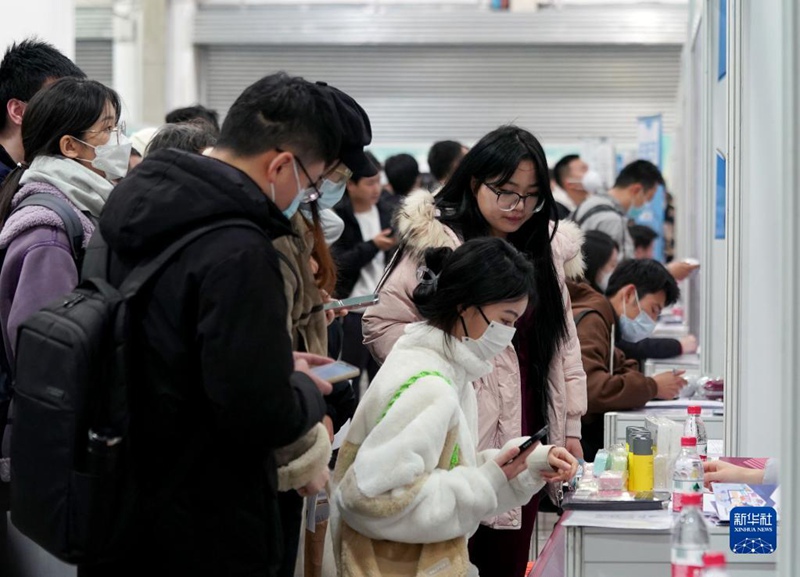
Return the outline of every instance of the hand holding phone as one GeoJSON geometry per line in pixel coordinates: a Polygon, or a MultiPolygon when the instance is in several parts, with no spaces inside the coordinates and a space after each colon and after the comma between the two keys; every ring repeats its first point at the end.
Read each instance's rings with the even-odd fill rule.
{"type": "Polygon", "coordinates": [[[342,361],[338,361],[327,364],[311,368],[312,373],[317,377],[329,383],[336,383],[360,376],[361,371],[356,367],[342,361]]]}
{"type": "Polygon", "coordinates": [[[337,300],[332,300],[323,305],[323,311],[335,311],[357,309],[375,305],[379,302],[379,295],[375,294],[371,294],[369,295],[361,296],[337,300]]]}
{"type": "Polygon", "coordinates": [[[512,480],[527,469],[526,459],[530,453],[534,448],[535,444],[543,439],[547,434],[549,428],[546,426],[527,439],[520,445],[501,452],[495,457],[495,460],[501,468],[508,480],[512,480]]]}
{"type": "Polygon", "coordinates": [[[549,432],[549,426],[545,424],[545,426],[530,437],[519,446],[520,455],[527,450],[535,443],[542,440],[549,432]]]}

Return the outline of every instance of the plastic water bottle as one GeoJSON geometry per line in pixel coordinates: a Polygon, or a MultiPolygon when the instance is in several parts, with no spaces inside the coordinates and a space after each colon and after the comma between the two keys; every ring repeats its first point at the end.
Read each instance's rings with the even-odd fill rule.
{"type": "Polygon", "coordinates": [[[704,568],[703,577],[729,577],[729,573],[726,569],[726,560],[724,552],[708,552],[703,556],[704,568]]]}
{"type": "Polygon", "coordinates": [[[701,406],[688,406],[688,416],[684,424],[684,428],[683,437],[695,437],[697,440],[697,453],[704,462],[707,458],[707,454],[708,438],[706,428],[701,416],[701,406]]]}
{"type": "Polygon", "coordinates": [[[671,577],[701,577],[704,566],[704,554],[708,550],[710,542],[708,529],[702,513],[702,493],[694,493],[685,495],[683,501],[683,508],[673,528],[671,556],[671,577]]]}
{"type": "Polygon", "coordinates": [[[698,494],[702,501],[704,471],[702,462],[696,451],[697,440],[693,437],[681,437],[681,451],[675,462],[673,473],[672,507],[674,512],[681,512],[686,496],[698,494]]]}

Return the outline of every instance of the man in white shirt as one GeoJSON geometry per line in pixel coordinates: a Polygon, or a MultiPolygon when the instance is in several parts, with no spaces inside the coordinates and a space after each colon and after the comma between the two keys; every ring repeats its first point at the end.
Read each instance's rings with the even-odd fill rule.
{"type": "MultiPolygon", "coordinates": [[[[340,299],[368,295],[374,293],[385,267],[397,243],[391,223],[393,208],[391,204],[381,198],[381,186],[378,168],[370,163],[352,169],[353,174],[347,185],[347,193],[335,210],[344,223],[344,230],[339,240],[330,247],[337,266],[337,283],[334,297],[340,299]]],[[[343,319],[344,334],[342,352],[342,360],[367,371],[370,381],[379,367],[364,345],[361,329],[362,311],[353,311],[343,319]]]]}

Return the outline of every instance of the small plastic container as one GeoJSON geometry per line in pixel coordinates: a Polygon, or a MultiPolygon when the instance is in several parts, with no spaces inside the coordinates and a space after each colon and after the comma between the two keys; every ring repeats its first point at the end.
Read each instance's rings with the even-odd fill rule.
{"type": "Polygon", "coordinates": [[[604,492],[622,492],[625,488],[627,473],[624,471],[606,471],[596,478],[597,486],[598,490],[604,492]]]}

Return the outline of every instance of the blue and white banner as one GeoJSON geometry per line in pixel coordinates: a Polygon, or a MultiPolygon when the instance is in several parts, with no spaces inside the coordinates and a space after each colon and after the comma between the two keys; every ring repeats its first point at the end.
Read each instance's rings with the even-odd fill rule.
{"type": "MultiPolygon", "coordinates": [[[[638,158],[650,161],[662,170],[663,156],[662,144],[663,130],[663,119],[661,114],[637,118],[637,128],[638,158]]],[[[663,187],[659,186],[655,196],[651,202],[646,204],[640,209],[632,211],[631,215],[637,223],[650,227],[659,235],[654,244],[654,254],[657,259],[664,261],[664,250],[663,229],[666,205],[666,195],[663,187]]]]}

